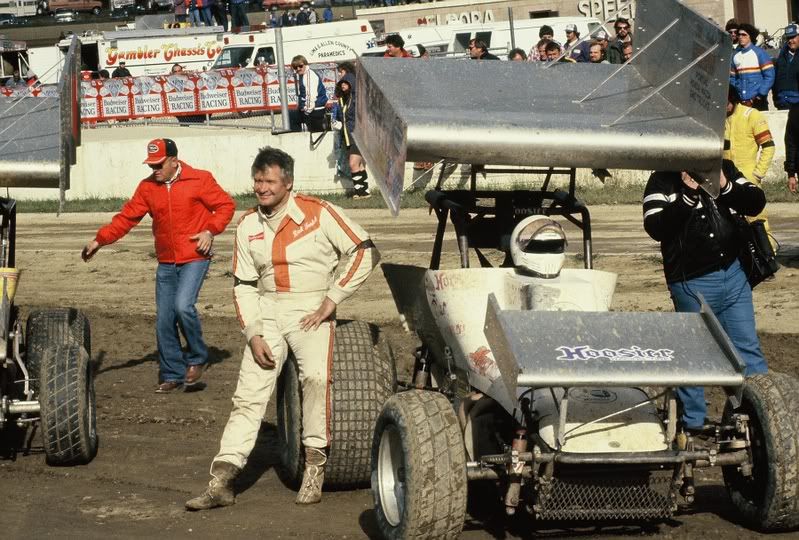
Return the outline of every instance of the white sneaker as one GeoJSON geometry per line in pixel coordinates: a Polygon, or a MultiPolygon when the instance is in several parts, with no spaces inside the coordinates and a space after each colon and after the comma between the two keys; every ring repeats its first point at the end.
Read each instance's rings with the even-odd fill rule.
{"type": "Polygon", "coordinates": [[[352,198],[355,199],[365,199],[371,197],[371,193],[368,187],[361,190],[359,190],[355,192],[352,198]]]}

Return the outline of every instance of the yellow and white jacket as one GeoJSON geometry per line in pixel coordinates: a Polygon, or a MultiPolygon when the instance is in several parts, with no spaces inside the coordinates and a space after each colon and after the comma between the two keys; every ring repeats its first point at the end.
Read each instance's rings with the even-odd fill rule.
{"type": "Polygon", "coordinates": [[[338,207],[317,198],[291,193],[286,214],[274,233],[268,225],[265,217],[257,207],[250,210],[240,219],[236,232],[233,263],[235,307],[240,324],[248,341],[255,335],[263,335],[259,299],[263,294],[274,293],[318,294],[322,297],[326,296],[338,304],[353,294],[371,274],[379,259],[379,254],[365,230],[345,216],[338,207]],[[346,265],[338,276],[334,273],[342,256],[347,256],[346,265]]]}
{"type": "Polygon", "coordinates": [[[724,158],[732,160],[747,179],[758,184],[767,173],[775,153],[775,145],[766,118],[759,110],[740,104],[736,104],[734,111],[725,121],[725,135],[724,158]]]}

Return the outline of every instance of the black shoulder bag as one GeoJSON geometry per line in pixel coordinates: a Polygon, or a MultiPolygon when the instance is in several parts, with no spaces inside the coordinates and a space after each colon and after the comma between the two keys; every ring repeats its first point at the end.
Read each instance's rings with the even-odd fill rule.
{"type": "Polygon", "coordinates": [[[742,215],[735,216],[741,247],[739,255],[739,260],[752,288],[776,273],[779,268],[777,261],[762,220],[757,220],[750,223],[742,215]]]}

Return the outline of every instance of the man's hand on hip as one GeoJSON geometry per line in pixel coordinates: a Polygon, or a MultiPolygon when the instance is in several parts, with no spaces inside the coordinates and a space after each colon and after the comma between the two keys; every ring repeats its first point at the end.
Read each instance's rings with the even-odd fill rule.
{"type": "Polygon", "coordinates": [[[321,323],[334,317],[336,305],[330,298],[326,297],[325,298],[319,308],[312,313],[303,317],[300,321],[301,328],[305,331],[316,330],[321,323]]]}
{"type": "Polygon", "coordinates": [[[190,240],[198,242],[197,243],[196,251],[204,255],[209,255],[212,247],[214,238],[210,231],[206,230],[191,236],[190,240]]]}
{"type": "Polygon", "coordinates": [[[95,240],[92,240],[84,246],[81,252],[81,256],[84,262],[88,262],[101,247],[99,243],[95,240]]]}
{"type": "Polygon", "coordinates": [[[273,353],[262,336],[255,335],[251,338],[249,343],[254,359],[259,366],[264,369],[274,369],[276,365],[274,359],[273,353]]]}

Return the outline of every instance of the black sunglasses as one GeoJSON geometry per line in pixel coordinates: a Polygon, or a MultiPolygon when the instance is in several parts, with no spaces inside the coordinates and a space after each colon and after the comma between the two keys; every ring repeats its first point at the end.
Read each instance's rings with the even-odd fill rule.
{"type": "Polygon", "coordinates": [[[149,164],[149,167],[153,170],[161,170],[163,167],[164,163],[163,162],[159,164],[149,164]]]}

